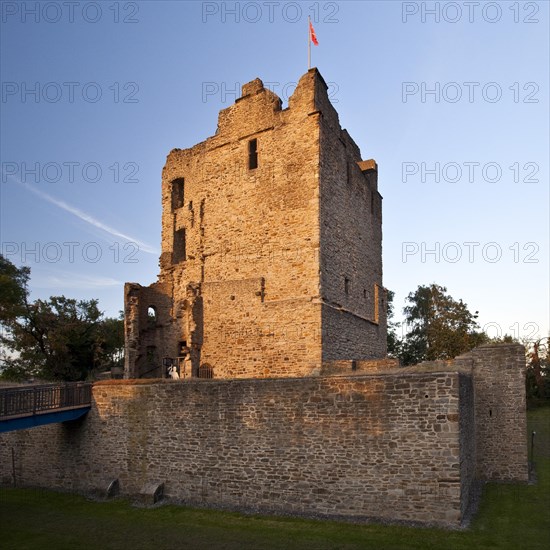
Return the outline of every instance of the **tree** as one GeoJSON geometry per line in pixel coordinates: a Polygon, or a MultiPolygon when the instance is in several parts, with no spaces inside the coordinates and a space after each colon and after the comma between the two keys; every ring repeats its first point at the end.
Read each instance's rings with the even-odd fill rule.
{"type": "Polygon", "coordinates": [[[0,322],[3,328],[0,343],[4,349],[2,372],[3,378],[20,379],[35,377],[50,380],[84,380],[95,371],[105,370],[122,362],[124,339],[122,319],[104,319],[97,300],[77,300],[56,295],[46,300],[29,301],[27,285],[30,275],[29,268],[17,268],[0,255],[0,276],[4,284],[0,295],[0,322]]]}
{"type": "Polygon", "coordinates": [[[30,275],[30,269],[27,267],[16,268],[10,261],[0,254],[0,355],[2,371],[8,374],[11,379],[18,379],[24,377],[16,365],[10,365],[8,370],[8,363],[12,358],[9,350],[6,341],[10,333],[10,328],[16,320],[25,313],[28,293],[27,286],[30,275]]]}
{"type": "Polygon", "coordinates": [[[399,358],[401,351],[402,343],[397,333],[400,323],[394,320],[394,302],[395,292],[388,290],[387,293],[387,350],[388,356],[395,358],[399,358]]]}
{"type": "Polygon", "coordinates": [[[541,338],[535,341],[525,342],[527,363],[526,380],[526,391],[528,403],[531,405],[546,403],[550,400],[550,359],[548,353],[548,348],[550,345],[550,338],[541,338]]]}
{"type": "Polygon", "coordinates": [[[114,367],[124,367],[124,314],[120,310],[118,318],[107,318],[102,321],[100,329],[101,355],[102,361],[101,370],[110,370],[114,367]]]}
{"type": "Polygon", "coordinates": [[[8,335],[4,339],[4,343],[17,354],[13,358],[7,360],[7,366],[17,372],[22,372],[50,380],[83,380],[93,368],[98,365],[97,340],[101,313],[98,308],[96,300],[80,301],[55,295],[48,300],[37,300],[32,303],[27,303],[27,308],[25,313],[9,325],[8,335]]]}
{"type": "Polygon", "coordinates": [[[425,360],[451,359],[488,340],[484,333],[477,331],[478,325],[476,321],[479,312],[471,313],[465,303],[460,298],[457,302],[448,294],[446,288],[435,284],[427,286],[420,285],[415,292],[408,295],[407,300],[409,304],[404,309],[406,325],[410,327],[405,340],[402,344],[400,356],[404,364],[415,364],[425,360]]]}
{"type": "Polygon", "coordinates": [[[28,293],[27,286],[30,275],[30,268],[26,267],[18,268],[0,254],[0,325],[5,326],[24,313],[28,293]]]}

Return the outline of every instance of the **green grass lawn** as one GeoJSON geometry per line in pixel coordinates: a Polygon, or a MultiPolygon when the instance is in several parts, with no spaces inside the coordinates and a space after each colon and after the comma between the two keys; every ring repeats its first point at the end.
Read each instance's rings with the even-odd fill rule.
{"type": "Polygon", "coordinates": [[[550,407],[529,412],[529,429],[537,432],[535,458],[538,481],[536,485],[505,485],[489,484],[485,488],[479,512],[469,529],[456,531],[381,525],[356,525],[339,522],[253,516],[164,505],[153,509],[137,509],[120,500],[103,503],[92,502],[82,497],[45,491],[0,488],[0,549],[32,549],[102,549],[213,549],[286,549],[424,549],[502,549],[525,550],[550,548],[550,407]]]}

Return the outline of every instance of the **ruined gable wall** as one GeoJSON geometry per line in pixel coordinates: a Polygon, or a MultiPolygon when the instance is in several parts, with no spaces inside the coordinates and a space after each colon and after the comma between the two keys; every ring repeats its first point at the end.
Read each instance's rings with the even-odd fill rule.
{"type": "Polygon", "coordinates": [[[146,287],[133,283],[125,283],[125,369],[127,378],[152,377],[163,377],[162,360],[162,355],[174,356],[178,354],[175,345],[180,324],[173,317],[174,312],[170,284],[158,282],[146,287]],[[153,307],[156,313],[156,324],[148,318],[148,307],[153,307]],[[148,354],[148,348],[153,352],[148,354]]]}

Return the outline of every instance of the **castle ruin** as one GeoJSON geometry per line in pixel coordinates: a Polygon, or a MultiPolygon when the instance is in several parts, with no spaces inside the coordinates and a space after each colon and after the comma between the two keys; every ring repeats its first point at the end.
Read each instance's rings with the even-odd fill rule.
{"type": "Polygon", "coordinates": [[[527,482],[528,476],[524,348],[517,344],[484,345],[452,360],[402,368],[386,356],[386,308],[381,259],[381,197],[377,189],[377,166],[373,160],[362,161],[358,147],[340,125],[320,73],[312,68],[301,79],[285,110],[279,98],[257,79],[244,86],[241,99],[220,113],[217,134],[188,150],[172,150],[162,174],[162,250],[159,281],[146,288],[132,282],[125,285],[126,379],[94,383],[91,410],[83,420],[0,434],[0,483],[8,485],[48,487],[107,496],[115,485],[124,496],[140,499],[163,492],[169,500],[198,506],[321,517],[415,522],[455,527],[465,523],[475,506],[477,485],[486,481],[527,482]],[[178,368],[181,380],[166,380],[166,367],[178,368]]]}
{"type": "Polygon", "coordinates": [[[125,288],[126,356],[125,377],[162,377],[175,360],[182,376],[199,376],[203,371],[217,378],[306,376],[318,371],[322,361],[383,358],[386,354],[386,298],[382,283],[382,198],[377,187],[377,166],[374,160],[363,161],[357,144],[340,126],[337,112],[329,101],[326,82],[315,68],[303,75],[284,110],[280,98],[257,79],[243,86],[241,98],[219,113],[217,134],[187,150],[175,149],[169,153],[162,177],[162,246],[159,281],[147,287],[129,282],[125,288]]]}

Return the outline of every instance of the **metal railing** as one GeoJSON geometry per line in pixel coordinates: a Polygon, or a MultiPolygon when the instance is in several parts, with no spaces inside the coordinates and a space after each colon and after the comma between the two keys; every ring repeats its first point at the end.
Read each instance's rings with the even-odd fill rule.
{"type": "Polygon", "coordinates": [[[200,366],[198,370],[198,378],[208,379],[212,379],[214,377],[213,374],[213,367],[206,363],[201,365],[200,366]]]}
{"type": "Polygon", "coordinates": [[[84,382],[71,382],[73,383],[54,384],[26,387],[15,387],[0,389],[0,419],[19,416],[28,416],[63,409],[91,406],[92,384],[84,382]]]}

